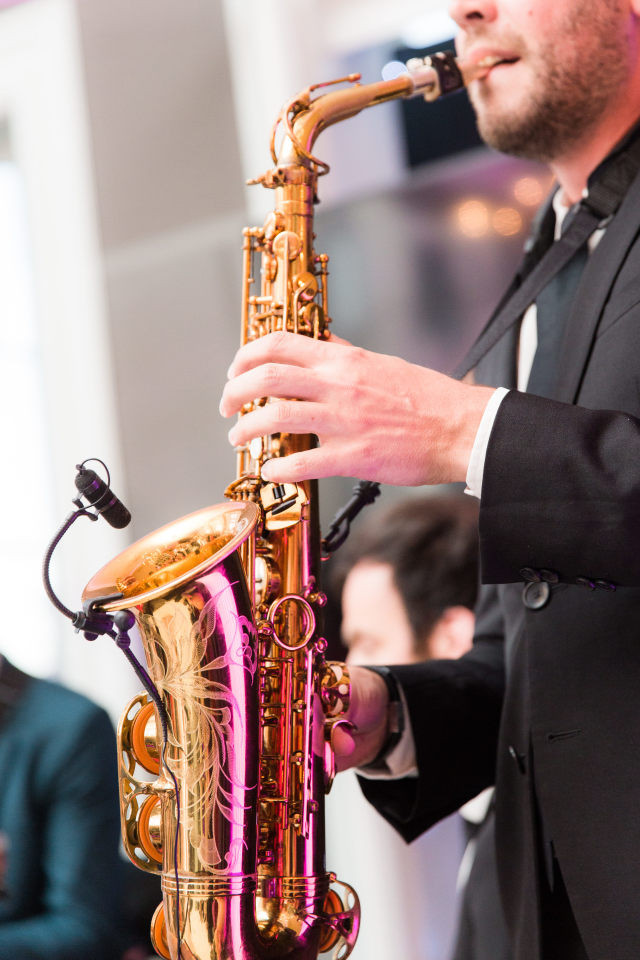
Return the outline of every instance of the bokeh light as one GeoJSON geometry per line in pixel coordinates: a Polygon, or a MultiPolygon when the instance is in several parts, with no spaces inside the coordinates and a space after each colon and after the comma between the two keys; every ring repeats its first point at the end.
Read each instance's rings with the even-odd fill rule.
{"type": "Polygon", "coordinates": [[[519,212],[513,207],[501,207],[494,212],[492,218],[492,224],[494,231],[501,236],[508,237],[517,235],[523,229],[523,219],[519,212]]]}
{"type": "Polygon", "coordinates": [[[386,81],[395,79],[399,76],[408,72],[405,63],[395,60],[386,63],[382,68],[381,73],[382,79],[386,81]]]}
{"type": "Polygon", "coordinates": [[[543,201],[544,191],[542,184],[537,178],[529,176],[525,176],[516,181],[513,188],[513,193],[516,200],[524,206],[529,207],[537,206],[543,201]]]}
{"type": "Polygon", "coordinates": [[[490,228],[490,215],[488,207],[483,201],[476,199],[469,199],[457,205],[455,212],[455,217],[458,228],[463,235],[471,239],[477,239],[487,235],[490,228]]]}

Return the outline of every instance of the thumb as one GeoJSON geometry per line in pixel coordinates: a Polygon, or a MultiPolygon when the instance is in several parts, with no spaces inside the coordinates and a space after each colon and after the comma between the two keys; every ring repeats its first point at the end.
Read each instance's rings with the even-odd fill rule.
{"type": "Polygon", "coordinates": [[[335,726],[332,732],[331,743],[335,758],[337,770],[344,770],[351,766],[350,759],[353,755],[356,748],[355,729],[353,725],[348,723],[340,723],[335,726]]]}

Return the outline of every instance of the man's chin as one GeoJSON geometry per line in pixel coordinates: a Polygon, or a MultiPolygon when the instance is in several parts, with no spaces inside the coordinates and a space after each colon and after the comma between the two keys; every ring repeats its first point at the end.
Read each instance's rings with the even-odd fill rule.
{"type": "Polygon", "coordinates": [[[546,124],[540,122],[532,109],[533,97],[522,93],[522,88],[499,90],[486,88],[481,91],[475,91],[472,101],[476,115],[478,129],[482,138],[488,146],[501,152],[529,159],[546,161],[548,157],[546,150],[548,144],[546,124]]]}
{"type": "Polygon", "coordinates": [[[479,132],[482,138],[487,145],[496,151],[520,158],[542,162],[548,162],[551,158],[549,151],[549,142],[547,138],[528,127],[509,125],[500,125],[494,124],[486,130],[478,123],[479,132]]]}
{"type": "Polygon", "coordinates": [[[503,114],[499,114],[494,110],[488,109],[486,113],[482,110],[476,110],[477,127],[481,137],[488,146],[500,152],[530,159],[539,159],[536,146],[538,138],[527,123],[523,121],[522,113],[507,111],[503,114]]]}

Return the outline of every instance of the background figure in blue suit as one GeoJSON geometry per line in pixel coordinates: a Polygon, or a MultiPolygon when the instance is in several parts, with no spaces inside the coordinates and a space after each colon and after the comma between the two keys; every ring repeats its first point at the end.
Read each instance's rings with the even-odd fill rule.
{"type": "Polygon", "coordinates": [[[0,656],[0,960],[116,960],[121,954],[122,918],[119,904],[122,865],[118,854],[119,834],[115,735],[107,713],[86,698],[59,685],[28,676],[0,656]]]}

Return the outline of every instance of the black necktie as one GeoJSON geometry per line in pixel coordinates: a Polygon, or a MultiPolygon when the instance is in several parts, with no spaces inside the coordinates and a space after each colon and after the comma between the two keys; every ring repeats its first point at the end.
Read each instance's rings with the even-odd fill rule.
{"type": "MultiPolygon", "coordinates": [[[[588,245],[586,240],[568,262],[547,284],[536,297],[537,317],[537,347],[527,386],[527,392],[548,398],[553,396],[557,385],[559,363],[566,322],[572,306],[576,291],[588,258],[588,245]]],[[[573,212],[569,212],[562,229],[563,235],[570,224],[573,212]]]]}
{"type": "MultiPolygon", "coordinates": [[[[601,223],[608,222],[616,213],[634,179],[640,172],[640,125],[639,123],[589,177],[588,196],[579,204],[570,224],[559,239],[543,254],[547,238],[540,237],[526,255],[521,274],[505,296],[489,322],[454,373],[455,377],[462,378],[496,345],[508,330],[518,323],[524,312],[532,302],[537,302],[541,291],[552,282],[552,278],[577,256],[590,235],[601,223]]],[[[574,279],[573,291],[578,282],[574,279]]],[[[533,392],[533,381],[530,388],[533,392]]]]}
{"type": "MultiPolygon", "coordinates": [[[[556,276],[561,273],[574,259],[578,251],[582,249],[590,236],[600,225],[602,218],[589,207],[581,203],[567,217],[570,221],[560,238],[549,247],[512,293],[499,309],[473,346],[462,363],[456,369],[454,376],[462,377],[498,342],[507,330],[520,321],[524,313],[533,302],[537,302],[542,290],[550,286],[556,276]]],[[[541,252],[537,249],[527,255],[527,261],[533,260],[533,252],[537,256],[541,252]]]]}

